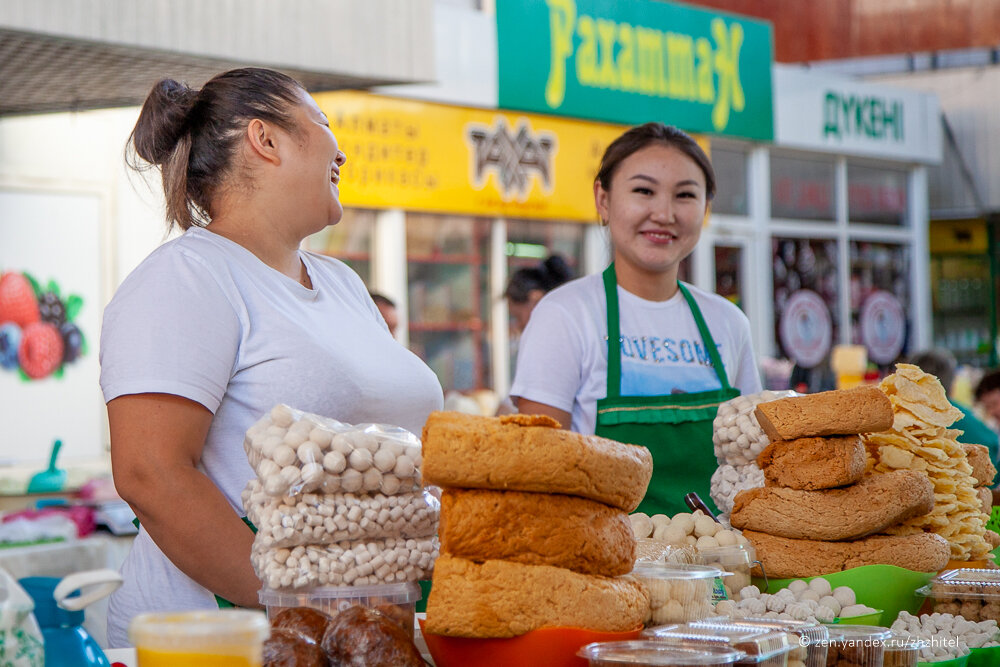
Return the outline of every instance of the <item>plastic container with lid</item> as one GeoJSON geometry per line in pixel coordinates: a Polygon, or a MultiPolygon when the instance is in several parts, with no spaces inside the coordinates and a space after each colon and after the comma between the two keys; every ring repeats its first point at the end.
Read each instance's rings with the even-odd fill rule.
{"type": "Polygon", "coordinates": [[[297,592],[282,591],[263,588],[258,593],[259,600],[265,607],[268,620],[284,609],[298,607],[307,607],[320,610],[334,617],[341,611],[353,606],[362,606],[377,610],[399,623],[412,639],[414,632],[415,607],[422,594],[419,584],[415,582],[351,587],[323,587],[297,592]]]}
{"type": "Polygon", "coordinates": [[[640,580],[646,587],[650,596],[650,625],[661,625],[667,623],[687,622],[713,615],[713,595],[718,581],[725,573],[716,568],[698,565],[686,565],[655,562],[640,562],[635,564],[632,575],[640,580]]]}
{"type": "Polygon", "coordinates": [[[268,621],[263,613],[247,610],[212,610],[192,612],[147,613],[136,616],[129,625],[129,637],[136,649],[138,667],[260,667],[262,663],[262,647],[270,632],[268,621]]]}
{"type": "Polygon", "coordinates": [[[892,636],[892,631],[884,627],[859,625],[838,625],[830,628],[830,634],[827,659],[827,664],[837,665],[839,660],[860,667],[882,667],[884,658],[884,648],[886,643],[892,636]]]}
{"type": "Polygon", "coordinates": [[[743,626],[718,624],[714,625],[686,624],[667,628],[650,628],[642,632],[641,637],[663,642],[680,647],[698,649],[707,645],[728,647],[743,653],[744,657],[736,662],[740,665],[757,665],[761,667],[786,667],[788,660],[788,656],[792,649],[787,632],[743,626]]]}
{"type": "Polygon", "coordinates": [[[697,667],[711,665],[731,665],[744,656],[742,653],[727,647],[715,646],[707,646],[696,649],[673,646],[659,641],[638,640],[634,641],[606,642],[587,644],[576,655],[589,661],[589,667],[617,667],[621,665],[627,665],[631,667],[697,667]]]}
{"type": "Polygon", "coordinates": [[[929,645],[928,641],[905,633],[893,631],[891,637],[885,642],[884,649],[883,667],[914,667],[918,664],[921,650],[929,645]]]}
{"type": "Polygon", "coordinates": [[[785,620],[765,618],[755,618],[731,619],[727,617],[715,617],[692,623],[693,626],[713,627],[719,625],[733,625],[785,632],[789,635],[789,642],[792,647],[788,661],[797,660],[804,663],[806,667],[826,667],[827,650],[830,634],[826,626],[810,621],[785,620]]]}
{"type": "Polygon", "coordinates": [[[931,598],[934,612],[958,615],[970,621],[996,620],[1000,623],[1000,570],[963,568],[944,571],[932,579],[929,585],[917,589],[916,594],[931,598]]]}
{"type": "Polygon", "coordinates": [[[723,576],[722,580],[726,594],[726,599],[737,599],[740,591],[751,584],[751,569],[756,561],[752,546],[736,544],[726,546],[699,548],[695,553],[695,563],[718,568],[729,574],[723,576]]]}

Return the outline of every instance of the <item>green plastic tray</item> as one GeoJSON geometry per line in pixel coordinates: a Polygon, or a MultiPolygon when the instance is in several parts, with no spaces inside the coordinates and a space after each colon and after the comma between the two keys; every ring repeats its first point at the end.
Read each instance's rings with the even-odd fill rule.
{"type": "Polygon", "coordinates": [[[972,648],[970,657],[968,655],[968,667],[995,667],[1000,664],[1000,647],[986,647],[982,648],[972,648]]]}
{"type": "MultiPolygon", "coordinates": [[[[830,582],[832,589],[841,586],[848,586],[854,590],[857,602],[875,609],[883,610],[878,623],[872,622],[867,624],[889,626],[896,619],[900,611],[904,610],[912,614],[916,615],[924,601],[924,597],[919,597],[914,594],[915,590],[927,584],[936,573],[927,573],[917,572],[890,565],[870,565],[850,569],[840,572],[827,574],[821,576],[830,582]]],[[[763,592],[774,593],[788,586],[795,579],[777,579],[769,578],[766,592],[763,579],[754,577],[753,582],[763,592]]],[[[803,580],[810,581],[816,577],[810,577],[803,580]]]]}
{"type": "Polygon", "coordinates": [[[869,614],[840,618],[834,618],[833,624],[852,625],[862,625],[875,626],[879,625],[884,611],[879,609],[874,612],[869,614]]]}
{"type": "Polygon", "coordinates": [[[970,659],[971,655],[967,655],[961,657],[939,662],[917,662],[918,667],[967,667],[971,665],[970,659]]]}

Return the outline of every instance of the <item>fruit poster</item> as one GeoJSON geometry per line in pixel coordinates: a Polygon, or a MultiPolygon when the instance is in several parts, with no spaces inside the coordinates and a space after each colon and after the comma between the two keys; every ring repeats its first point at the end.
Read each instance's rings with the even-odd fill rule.
{"type": "Polygon", "coordinates": [[[106,438],[104,408],[99,385],[99,327],[104,300],[102,290],[107,269],[102,254],[104,245],[100,195],[0,189],[0,464],[15,463],[45,466],[54,439],[63,440],[59,463],[100,457],[106,438]]]}

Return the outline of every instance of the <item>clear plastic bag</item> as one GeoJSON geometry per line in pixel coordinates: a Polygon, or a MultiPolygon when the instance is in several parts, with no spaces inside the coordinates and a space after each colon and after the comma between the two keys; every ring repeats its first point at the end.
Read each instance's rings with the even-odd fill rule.
{"type": "Polygon", "coordinates": [[[359,493],[391,495],[416,491],[420,486],[422,457],[420,440],[413,434],[399,427],[379,424],[348,425],[329,418],[300,411],[280,403],[246,431],[244,448],[266,494],[279,497],[315,492],[328,494],[341,493],[359,493]]]}
{"type": "Polygon", "coordinates": [[[321,586],[358,586],[416,581],[429,578],[439,551],[437,536],[425,538],[393,538],[366,542],[348,541],[327,545],[313,545],[274,549],[264,548],[255,543],[251,555],[251,563],[257,575],[266,587],[274,590],[285,589],[300,589],[321,586]]]}
{"type": "Polygon", "coordinates": [[[259,479],[249,481],[243,493],[243,505],[248,518],[258,530],[255,540],[263,549],[313,544],[317,545],[330,544],[351,540],[369,540],[391,538],[416,538],[433,536],[437,531],[440,511],[440,500],[427,490],[391,495],[323,494],[309,493],[276,498],[265,493],[259,479]]]}
{"type": "Polygon", "coordinates": [[[0,567],[0,667],[44,667],[45,659],[43,637],[39,626],[33,614],[34,602],[28,594],[6,570],[0,567]]]}

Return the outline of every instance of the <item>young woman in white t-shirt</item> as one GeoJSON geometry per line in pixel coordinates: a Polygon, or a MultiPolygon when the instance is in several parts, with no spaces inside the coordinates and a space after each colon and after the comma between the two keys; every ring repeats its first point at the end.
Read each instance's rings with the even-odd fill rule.
{"type": "Polygon", "coordinates": [[[553,416],[566,428],[648,447],[654,456],[654,474],[641,510],[672,514],[686,509],[683,496],[694,490],[708,503],[710,478],[716,468],[710,429],[719,403],[742,393],[759,392],[761,385],[751,346],[749,322],[741,310],[724,298],[678,282],[678,266],[695,248],[715,187],[714,171],[706,154],[688,134],[661,123],[648,123],[628,130],[607,148],[594,184],[595,205],[613,246],[613,262],[602,275],[587,276],[558,287],[539,301],[521,338],[512,390],[519,412],[553,416]]]}
{"type": "Polygon", "coordinates": [[[248,67],[219,74],[197,91],[169,79],[156,84],[146,100],[130,139],[131,165],[161,169],[169,224],[178,224],[186,233],[156,249],[123,283],[105,311],[101,345],[101,379],[110,425],[112,466],[116,486],[142,523],[123,570],[125,583],[109,600],[109,646],[127,646],[127,622],[140,612],[215,607],[219,597],[241,606],[257,607],[260,584],[250,564],[252,533],[242,520],[241,492],[254,473],[243,450],[244,431],[279,402],[349,423],[388,423],[419,433],[428,414],[442,406],[442,389],[431,369],[393,339],[360,278],[341,261],[300,250],[302,239],[340,221],[339,180],[345,159],[323,113],[299,83],[279,72],[248,67]]]}

